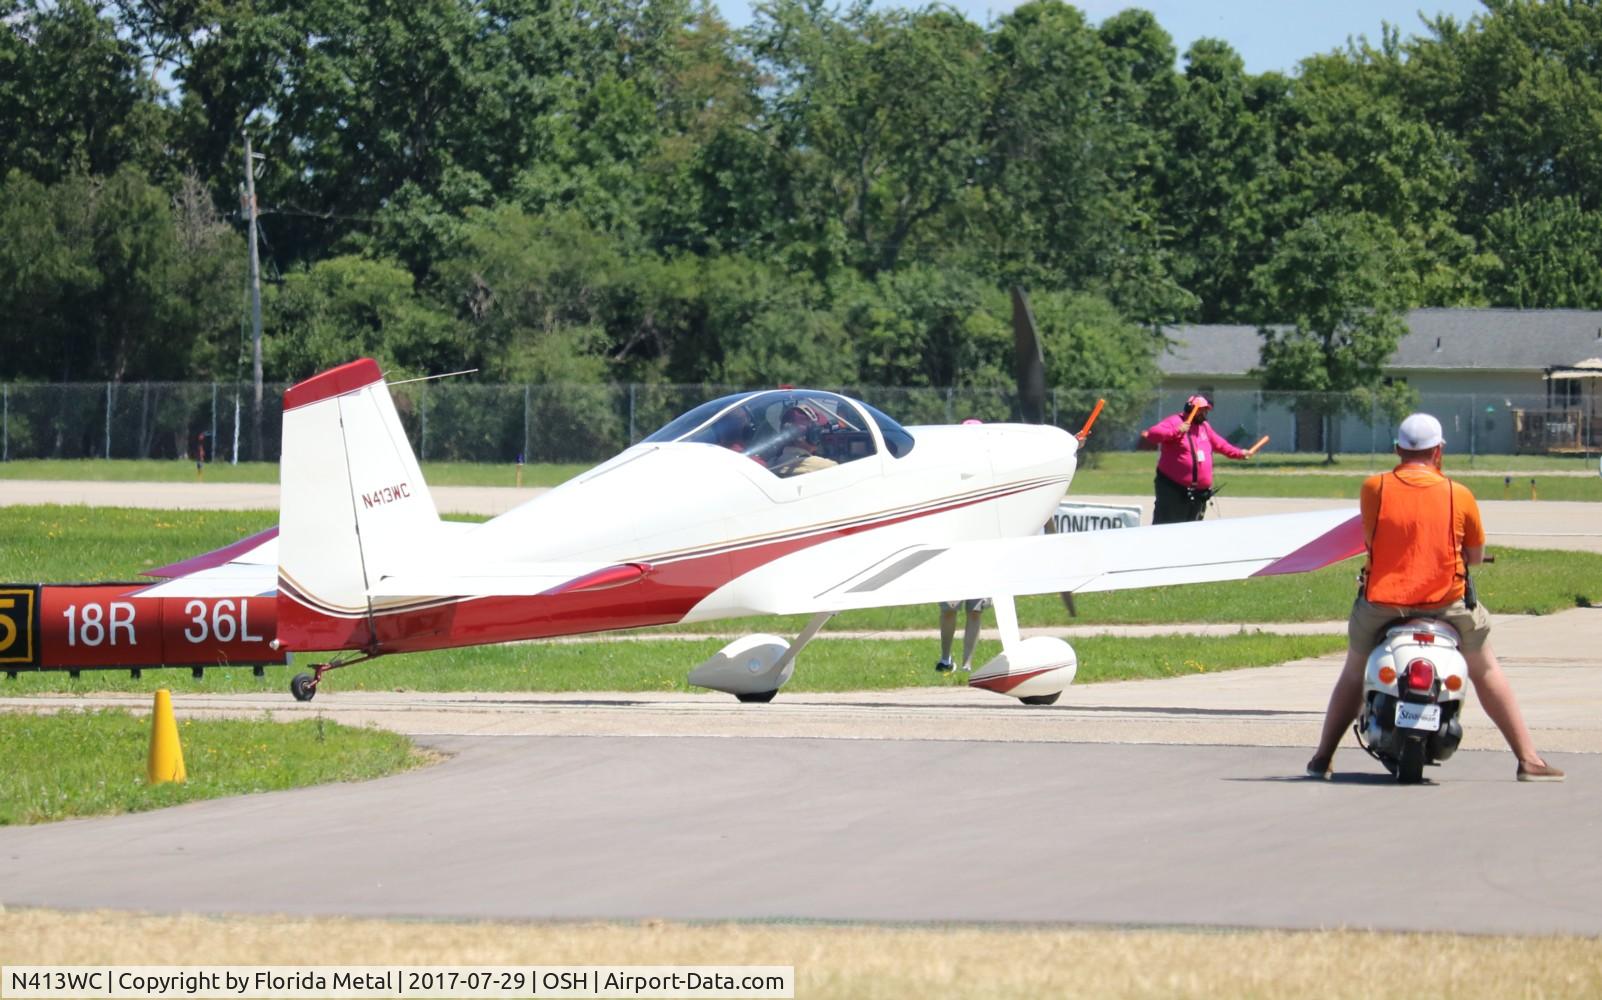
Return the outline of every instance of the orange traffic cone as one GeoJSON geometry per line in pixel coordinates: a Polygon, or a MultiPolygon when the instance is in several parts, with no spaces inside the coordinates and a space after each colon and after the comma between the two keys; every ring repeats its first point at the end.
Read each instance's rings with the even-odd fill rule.
{"type": "Polygon", "coordinates": [[[152,730],[147,769],[147,779],[149,784],[169,782],[185,782],[186,774],[177,727],[168,690],[161,689],[156,692],[152,716],[152,730]]]}

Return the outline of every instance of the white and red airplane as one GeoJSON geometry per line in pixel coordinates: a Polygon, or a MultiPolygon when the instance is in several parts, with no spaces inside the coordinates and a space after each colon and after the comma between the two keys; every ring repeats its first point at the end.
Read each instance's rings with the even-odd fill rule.
{"type": "Polygon", "coordinates": [[[276,650],[352,652],[292,681],[295,697],[310,700],[327,669],[379,655],[752,615],[806,613],[813,617],[794,642],[770,634],[741,637],[690,673],[691,684],[767,702],[790,679],[799,652],[833,614],[846,610],[979,597],[993,598],[1004,651],[972,675],[970,685],[1049,705],[1073,679],[1077,657],[1061,638],[1020,636],[1013,600],[1019,594],[1096,591],[1232,579],[1316,569],[1362,551],[1361,523],[1352,509],[1212,521],[1076,535],[1038,535],[1073,478],[1079,440],[1052,426],[1001,424],[905,427],[869,405],[829,392],[784,388],[728,396],[698,406],[612,459],[492,520],[465,524],[440,519],[376,362],[362,358],[292,386],[284,396],[279,530],[171,568],[176,578],[143,591],[146,597],[211,597],[276,591],[276,650]]]}

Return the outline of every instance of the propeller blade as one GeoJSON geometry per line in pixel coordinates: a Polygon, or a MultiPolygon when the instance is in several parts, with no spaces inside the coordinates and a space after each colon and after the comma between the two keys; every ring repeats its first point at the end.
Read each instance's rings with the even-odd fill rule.
{"type": "Polygon", "coordinates": [[[1045,377],[1042,347],[1026,291],[1020,286],[1012,286],[1011,292],[1015,341],[1015,373],[1022,421],[1029,423],[1045,423],[1045,377]]]}

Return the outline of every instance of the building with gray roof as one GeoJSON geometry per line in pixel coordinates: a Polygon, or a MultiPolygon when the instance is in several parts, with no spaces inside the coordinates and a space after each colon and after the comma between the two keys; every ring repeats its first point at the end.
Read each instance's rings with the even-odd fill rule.
{"type": "MultiPolygon", "coordinates": [[[[1574,310],[1452,309],[1415,309],[1407,315],[1408,330],[1385,370],[1387,378],[1404,381],[1419,394],[1420,407],[1443,418],[1451,450],[1496,452],[1584,450],[1602,448],[1602,311],[1574,310]]],[[[1215,396],[1214,425],[1234,427],[1244,434],[1273,433],[1279,446],[1321,451],[1325,432],[1333,435],[1337,451],[1388,450],[1391,438],[1389,423],[1382,413],[1345,417],[1325,428],[1318,420],[1296,419],[1287,400],[1263,392],[1255,374],[1262,340],[1257,327],[1242,325],[1182,325],[1165,329],[1170,344],[1159,360],[1164,411],[1195,390],[1215,396]]]]}

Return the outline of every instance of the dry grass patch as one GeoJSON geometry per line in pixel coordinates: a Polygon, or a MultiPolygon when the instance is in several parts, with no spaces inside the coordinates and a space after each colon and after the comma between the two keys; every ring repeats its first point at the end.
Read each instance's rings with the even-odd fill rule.
{"type": "Polygon", "coordinates": [[[1483,937],[1355,932],[1275,932],[760,924],[411,922],[305,918],[160,916],[20,910],[0,913],[0,964],[762,964],[795,966],[798,998],[986,997],[1367,997],[1392,994],[1397,983],[1427,984],[1430,994],[1458,997],[1591,997],[1602,995],[1602,941],[1573,937],[1483,937]]]}

